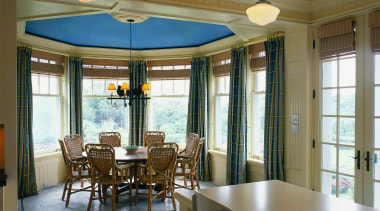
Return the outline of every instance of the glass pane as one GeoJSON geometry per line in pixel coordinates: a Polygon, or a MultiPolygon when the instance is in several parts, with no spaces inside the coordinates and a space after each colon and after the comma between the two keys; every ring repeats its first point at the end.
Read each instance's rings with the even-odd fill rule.
{"type": "Polygon", "coordinates": [[[225,76],[225,94],[228,94],[230,91],[230,76],[225,76]]]}
{"type": "Polygon", "coordinates": [[[339,111],[340,115],[349,115],[354,116],[355,114],[355,95],[356,89],[354,88],[344,88],[339,90],[340,98],[339,111]]]}
{"type": "MultiPolygon", "coordinates": [[[[109,90],[107,90],[110,83],[111,84],[113,83],[114,84],[116,89],[118,89],[118,85],[116,80],[107,80],[106,82],[106,95],[111,95],[111,91],[109,90]]],[[[114,90],[113,92],[114,93],[112,94],[117,96],[117,90],[114,90]]]]}
{"type": "Polygon", "coordinates": [[[341,144],[345,144],[354,145],[355,143],[355,118],[339,118],[339,143],[341,144]]]}
{"type": "Polygon", "coordinates": [[[337,62],[335,61],[330,61],[326,62],[323,62],[322,72],[323,82],[322,86],[323,88],[330,87],[337,87],[337,62]]]}
{"type": "Polygon", "coordinates": [[[103,80],[93,80],[93,95],[105,95],[105,81],[103,80]]]}
{"type": "Polygon", "coordinates": [[[162,95],[173,95],[173,80],[165,80],[161,81],[162,83],[162,95]]]}
{"type": "Polygon", "coordinates": [[[380,84],[380,54],[376,54],[374,57],[375,62],[374,69],[375,81],[374,79],[375,84],[380,84]]]}
{"type": "Polygon", "coordinates": [[[374,179],[376,180],[380,180],[380,152],[379,150],[375,150],[374,153],[374,157],[373,155],[374,160],[373,165],[374,163],[374,179]]]}
{"type": "Polygon", "coordinates": [[[374,208],[376,209],[380,209],[380,200],[378,200],[380,196],[380,183],[378,182],[374,182],[374,198],[373,196],[374,202],[374,208]]]}
{"type": "Polygon", "coordinates": [[[339,198],[342,198],[347,199],[353,201],[354,199],[354,179],[355,178],[346,176],[340,175],[339,176],[339,198]]]}
{"type": "Polygon", "coordinates": [[[185,82],[182,80],[174,80],[174,93],[172,94],[177,95],[185,95],[185,82]]]}
{"type": "Polygon", "coordinates": [[[380,119],[378,118],[377,118],[373,121],[375,122],[374,125],[374,132],[375,130],[374,134],[375,132],[374,139],[374,147],[376,148],[380,148],[380,119]]]}
{"type": "Polygon", "coordinates": [[[56,95],[59,94],[59,78],[54,77],[50,77],[50,94],[56,95]]]}
{"type": "Polygon", "coordinates": [[[98,138],[99,132],[104,132],[115,131],[121,133],[122,145],[128,145],[129,125],[129,120],[128,116],[129,112],[129,109],[124,109],[122,102],[117,102],[118,106],[116,109],[110,106],[110,100],[105,98],[97,97],[83,97],[83,124],[84,144],[91,143],[99,143],[98,138]]]}
{"type": "Polygon", "coordinates": [[[151,88],[151,92],[150,90],[151,95],[156,95],[154,96],[161,95],[162,91],[161,90],[161,81],[152,81],[150,82],[151,88]]]}
{"type": "Polygon", "coordinates": [[[216,98],[215,125],[215,139],[216,147],[227,149],[227,135],[228,111],[229,97],[227,96],[219,96],[216,98]]]}
{"type": "Polygon", "coordinates": [[[264,128],[265,108],[265,94],[255,94],[254,96],[253,111],[253,129],[253,155],[263,157],[264,143],[264,128]]]}
{"type": "Polygon", "coordinates": [[[39,94],[39,77],[36,75],[32,75],[32,90],[33,94],[39,94]]]}
{"type": "Polygon", "coordinates": [[[190,85],[190,80],[184,80],[185,84],[185,95],[189,95],[190,91],[189,93],[190,85]]]}
{"type": "Polygon", "coordinates": [[[327,172],[322,171],[322,179],[321,192],[328,195],[336,196],[336,178],[335,174],[334,174],[327,172]]]}
{"type": "Polygon", "coordinates": [[[256,72],[256,90],[254,91],[259,92],[264,92],[266,88],[266,71],[260,71],[256,72]]]}
{"type": "Polygon", "coordinates": [[[83,89],[82,91],[82,95],[92,95],[92,80],[83,79],[82,84],[83,89]]]}
{"type": "Polygon", "coordinates": [[[339,172],[351,175],[354,175],[355,165],[355,158],[354,160],[355,154],[355,148],[351,147],[339,147],[339,172]]]}
{"type": "Polygon", "coordinates": [[[323,117],[322,120],[322,142],[336,143],[336,139],[337,135],[336,134],[337,124],[336,117],[323,117]]]}
{"type": "Polygon", "coordinates": [[[221,94],[225,93],[225,78],[223,77],[217,77],[218,91],[218,92],[216,93],[221,94]]]}
{"type": "Polygon", "coordinates": [[[49,94],[49,77],[44,76],[40,76],[40,80],[39,82],[40,88],[39,92],[40,90],[40,94],[49,94]]]}
{"type": "Polygon", "coordinates": [[[154,130],[165,131],[165,142],[174,142],[185,145],[186,143],[186,133],[188,105],[188,97],[157,97],[151,99],[151,112],[152,116],[151,123],[151,129],[154,130]]]}
{"type": "Polygon", "coordinates": [[[331,145],[323,144],[322,147],[322,169],[327,170],[333,171],[337,171],[336,166],[336,147],[335,145],[331,145]]]}
{"type": "Polygon", "coordinates": [[[340,60],[339,65],[339,85],[340,87],[349,86],[355,86],[356,82],[356,73],[355,75],[356,67],[356,59],[354,58],[347,58],[349,59],[344,59],[340,60]]]}
{"type": "Polygon", "coordinates": [[[326,90],[322,90],[323,100],[322,110],[322,114],[325,115],[336,115],[337,103],[337,89],[324,89],[326,90]]]}
{"type": "Polygon", "coordinates": [[[375,97],[374,101],[375,103],[374,112],[375,116],[380,116],[380,87],[378,86],[376,87],[375,88],[375,94],[374,98],[375,97]]]}
{"type": "Polygon", "coordinates": [[[58,144],[57,139],[62,139],[61,128],[62,128],[61,121],[61,102],[60,97],[44,96],[33,96],[33,136],[34,150],[38,151],[50,149],[54,149],[58,148],[58,144]]]}

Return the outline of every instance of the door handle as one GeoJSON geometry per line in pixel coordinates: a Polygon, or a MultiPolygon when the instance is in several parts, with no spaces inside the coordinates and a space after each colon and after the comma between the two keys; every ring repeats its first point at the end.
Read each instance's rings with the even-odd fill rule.
{"type": "Polygon", "coordinates": [[[370,153],[368,150],[366,153],[366,157],[364,159],[366,162],[366,167],[367,171],[370,171],[370,160],[373,160],[371,159],[370,158],[370,153]]]}
{"type": "Polygon", "coordinates": [[[356,157],[352,157],[351,155],[351,157],[356,160],[357,164],[356,162],[357,166],[357,169],[360,170],[360,150],[357,151],[357,156],[356,157]]]}

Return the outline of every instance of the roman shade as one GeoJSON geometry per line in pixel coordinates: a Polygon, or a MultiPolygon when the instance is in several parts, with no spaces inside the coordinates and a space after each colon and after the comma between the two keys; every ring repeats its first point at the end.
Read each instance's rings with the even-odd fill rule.
{"type": "Polygon", "coordinates": [[[266,69],[266,58],[265,47],[264,42],[259,43],[253,44],[248,47],[249,51],[250,64],[250,68],[252,72],[264,70],[266,69]]]}
{"type": "Polygon", "coordinates": [[[128,65],[128,61],[126,60],[119,60],[103,59],[99,59],[83,58],[83,78],[88,79],[129,79],[130,75],[128,65]]]}
{"type": "Polygon", "coordinates": [[[230,75],[230,71],[231,67],[230,68],[231,58],[231,51],[225,51],[227,52],[217,53],[219,54],[212,55],[213,73],[216,77],[218,77],[230,75]]]}
{"type": "Polygon", "coordinates": [[[148,74],[147,76],[150,81],[155,80],[177,80],[188,79],[190,78],[190,74],[191,60],[189,59],[170,59],[168,60],[155,60],[149,61],[147,62],[148,68],[148,74]]]}
{"type": "Polygon", "coordinates": [[[64,66],[65,58],[64,56],[52,53],[36,50],[32,49],[31,62],[31,72],[34,74],[41,74],[45,75],[62,76],[64,73],[64,66]]]}
{"type": "Polygon", "coordinates": [[[377,11],[370,14],[369,13],[368,20],[368,26],[370,29],[370,47],[372,52],[380,52],[380,11],[377,11]]]}

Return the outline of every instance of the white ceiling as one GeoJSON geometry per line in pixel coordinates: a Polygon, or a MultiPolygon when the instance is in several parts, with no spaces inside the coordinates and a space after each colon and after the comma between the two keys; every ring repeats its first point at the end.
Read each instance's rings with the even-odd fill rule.
{"type": "MultiPolygon", "coordinates": [[[[71,54],[82,54],[90,51],[85,48],[75,47],[63,45],[24,34],[25,21],[30,20],[34,20],[102,13],[114,13],[112,12],[176,19],[210,23],[225,25],[231,29],[236,35],[226,40],[189,50],[192,55],[218,50],[218,45],[221,50],[227,46],[238,45],[274,32],[282,31],[301,24],[320,24],[329,21],[333,18],[341,18],[366,12],[380,8],[380,0],[271,0],[272,5],[279,7],[281,11],[277,21],[268,25],[261,27],[250,22],[246,16],[245,11],[248,7],[254,4],[258,0],[141,0],[97,0],[87,3],[82,3],[77,0],[18,0],[17,14],[18,20],[18,40],[36,46],[42,49],[51,46],[61,49],[62,53],[71,54]]],[[[155,55],[165,56],[164,51],[153,51],[148,54],[154,57],[155,55]]],[[[123,51],[114,50],[106,53],[116,55],[121,54],[125,55],[123,51]]],[[[133,55],[146,57],[146,53],[137,52],[133,55]]]]}

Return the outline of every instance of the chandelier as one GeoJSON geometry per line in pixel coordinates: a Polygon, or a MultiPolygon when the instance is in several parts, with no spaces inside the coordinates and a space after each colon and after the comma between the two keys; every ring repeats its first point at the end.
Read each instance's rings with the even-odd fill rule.
{"type": "Polygon", "coordinates": [[[280,9],[272,5],[269,1],[265,0],[260,0],[256,2],[256,4],[250,7],[246,10],[247,15],[250,21],[257,24],[261,26],[268,24],[276,20],[280,12],[280,9]]]}
{"type": "MultiPolygon", "coordinates": [[[[123,100],[124,102],[124,107],[127,107],[127,105],[132,106],[134,100],[143,100],[145,107],[147,104],[147,100],[151,98],[146,94],[148,94],[148,90],[150,90],[150,84],[146,83],[140,85],[136,88],[132,89],[131,90],[128,83],[123,83],[116,88],[115,84],[114,83],[110,83],[107,89],[107,90],[111,91],[111,97],[106,99],[111,99],[111,106],[113,107],[117,107],[117,104],[112,102],[114,100],[123,100]],[[115,90],[118,96],[114,97],[113,92],[115,90]]],[[[113,14],[112,16],[116,19],[122,22],[126,22],[129,23],[130,31],[130,49],[129,47],[130,52],[129,56],[130,56],[129,62],[133,61],[132,60],[132,25],[135,21],[136,20],[130,17],[132,16],[121,14],[113,14]]],[[[147,18],[143,17],[138,17],[138,21],[141,22],[145,20],[147,18]]],[[[132,71],[130,68],[130,81],[132,77],[132,71]]],[[[131,65],[128,66],[131,67],[131,65]]]]}

